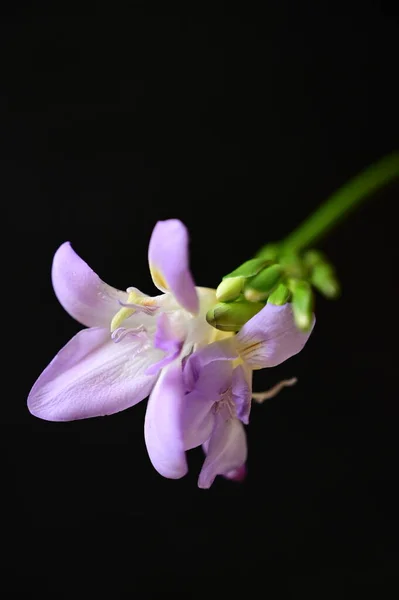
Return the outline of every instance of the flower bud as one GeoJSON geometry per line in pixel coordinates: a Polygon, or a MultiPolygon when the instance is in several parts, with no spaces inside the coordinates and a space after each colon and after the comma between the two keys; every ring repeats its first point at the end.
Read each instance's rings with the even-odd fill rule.
{"type": "Polygon", "coordinates": [[[278,284],[283,276],[284,272],[283,268],[279,264],[274,264],[264,269],[248,282],[246,285],[244,293],[246,299],[251,302],[257,302],[267,298],[270,293],[278,284]]]}
{"type": "Polygon", "coordinates": [[[305,264],[308,268],[312,269],[317,265],[328,262],[325,256],[321,251],[317,250],[308,250],[303,256],[303,260],[305,264]]]}
{"type": "Polygon", "coordinates": [[[284,269],[287,276],[290,277],[300,279],[306,277],[306,269],[301,259],[298,254],[294,252],[289,250],[285,250],[281,255],[279,259],[279,263],[284,269]]]}
{"type": "Polygon", "coordinates": [[[256,258],[247,261],[232,272],[224,277],[222,281],[219,285],[216,291],[216,296],[219,301],[223,302],[228,301],[232,301],[239,297],[243,289],[246,280],[257,275],[268,262],[263,259],[256,258]]]}
{"type": "Polygon", "coordinates": [[[257,254],[257,257],[261,258],[267,261],[273,262],[277,261],[278,255],[279,246],[276,244],[271,243],[266,245],[259,250],[257,254]]]}
{"type": "Polygon", "coordinates": [[[268,304],[272,304],[277,306],[281,306],[285,304],[290,301],[291,294],[289,290],[286,285],[280,283],[274,291],[272,292],[268,298],[268,304]]]}
{"type": "Polygon", "coordinates": [[[237,301],[238,302],[224,303],[222,302],[215,305],[207,312],[206,317],[207,322],[214,327],[222,331],[227,331],[236,332],[250,319],[264,307],[264,303],[252,303],[237,301]]]}
{"type": "Polygon", "coordinates": [[[303,331],[308,331],[312,324],[314,299],[312,290],[310,285],[307,281],[301,280],[295,280],[293,279],[288,281],[288,286],[292,294],[292,306],[295,322],[298,328],[303,331]]]}
{"type": "Polygon", "coordinates": [[[339,296],[340,290],[340,286],[333,267],[330,264],[322,263],[315,266],[312,271],[310,280],[314,287],[321,293],[328,298],[333,299],[339,296]]]}
{"type": "Polygon", "coordinates": [[[241,293],[245,283],[246,278],[242,276],[236,277],[228,277],[222,280],[216,290],[216,296],[218,300],[222,302],[231,301],[235,300],[241,293]]]}

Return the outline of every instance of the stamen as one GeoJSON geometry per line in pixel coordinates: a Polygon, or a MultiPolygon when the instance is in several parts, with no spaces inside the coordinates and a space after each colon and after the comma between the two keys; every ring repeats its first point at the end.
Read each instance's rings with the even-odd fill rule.
{"type": "Polygon", "coordinates": [[[297,378],[292,378],[288,380],[284,380],[278,383],[269,390],[264,392],[252,393],[252,399],[258,403],[262,403],[265,401],[274,397],[285,387],[291,387],[297,383],[297,378]]]}
{"type": "Polygon", "coordinates": [[[128,295],[127,302],[118,301],[122,308],[115,314],[111,322],[111,332],[115,331],[127,319],[136,312],[143,312],[148,315],[152,315],[158,308],[154,299],[141,294],[137,288],[127,288],[128,295]]]}
{"type": "Polygon", "coordinates": [[[146,332],[147,334],[146,328],[142,325],[135,328],[128,328],[120,327],[113,331],[111,335],[112,340],[116,343],[118,343],[127,336],[130,335],[137,338],[146,339],[147,337],[146,332]],[[144,333],[144,336],[140,335],[144,333]]]}
{"type": "Polygon", "coordinates": [[[132,309],[136,312],[142,312],[147,315],[152,315],[157,311],[159,307],[157,306],[148,306],[134,303],[126,302],[126,303],[120,300],[119,299],[119,304],[123,307],[127,308],[132,309]]]}
{"type": "Polygon", "coordinates": [[[228,412],[231,418],[236,417],[236,409],[235,404],[233,400],[232,393],[232,389],[230,386],[226,391],[221,394],[219,399],[214,405],[214,412],[216,413],[225,408],[228,412]]]}

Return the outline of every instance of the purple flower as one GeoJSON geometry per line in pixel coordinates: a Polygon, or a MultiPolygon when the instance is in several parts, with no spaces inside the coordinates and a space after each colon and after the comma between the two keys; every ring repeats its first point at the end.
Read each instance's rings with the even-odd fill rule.
{"type": "Polygon", "coordinates": [[[245,475],[247,452],[246,436],[243,425],[248,423],[252,396],[252,370],[261,368],[272,367],[285,361],[303,348],[310,334],[299,332],[295,325],[291,308],[288,304],[284,306],[267,305],[241,329],[237,335],[209,344],[190,355],[183,363],[183,368],[176,368],[169,380],[167,399],[162,393],[152,395],[152,405],[147,412],[145,426],[145,435],[151,459],[155,467],[163,474],[169,471],[168,462],[176,457],[168,455],[173,444],[169,439],[170,431],[179,431],[178,444],[180,456],[186,450],[202,445],[206,456],[197,484],[202,488],[209,488],[217,475],[223,475],[229,479],[242,480],[245,475]],[[165,418],[159,418],[159,411],[164,411],[165,418]],[[156,438],[157,443],[148,444],[156,438]],[[171,428],[171,418],[174,424],[171,428]]]}
{"type": "Polygon", "coordinates": [[[206,323],[205,312],[216,302],[215,291],[205,288],[195,288],[189,267],[187,230],[181,222],[175,219],[157,222],[149,244],[149,261],[154,283],[164,294],[152,298],[131,287],[125,292],[115,289],[104,283],[74,251],[67,241],[55,253],[52,269],[52,282],[57,298],[68,313],[86,327],[71,339],[59,352],[36,381],[28,397],[28,408],[33,415],[49,421],[66,421],[113,414],[135,405],[150,394],[146,422],[151,422],[154,435],[145,437],[150,455],[156,456],[158,444],[163,441],[168,457],[167,466],[154,464],[164,476],[174,478],[183,476],[187,470],[179,418],[180,410],[178,389],[182,358],[215,339],[215,330],[206,323]],[[157,427],[157,421],[162,421],[162,427],[157,427]]]}
{"type": "Polygon", "coordinates": [[[73,250],[69,243],[64,243],[55,253],[52,269],[52,281],[57,298],[68,313],[86,327],[71,339],[60,351],[36,381],[28,397],[28,407],[33,416],[52,421],[65,421],[108,415],[127,409],[149,396],[144,427],[146,446],[153,465],[162,476],[179,479],[187,473],[186,450],[203,445],[206,456],[199,478],[199,486],[208,489],[218,474],[237,480],[244,478],[247,447],[243,424],[248,424],[252,395],[252,370],[277,365],[301,350],[310,334],[299,333],[294,323],[291,307],[267,305],[236,334],[219,332],[206,323],[206,311],[217,302],[215,290],[195,287],[189,268],[187,229],[178,219],[156,223],[149,245],[149,264],[154,283],[164,293],[153,298],[130,286],[124,293],[105,284],[73,250]]]}

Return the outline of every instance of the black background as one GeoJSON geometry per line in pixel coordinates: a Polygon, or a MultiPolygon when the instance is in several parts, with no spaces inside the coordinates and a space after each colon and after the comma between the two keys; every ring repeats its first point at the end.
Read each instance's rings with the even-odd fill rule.
{"type": "Polygon", "coordinates": [[[105,281],[121,289],[131,285],[154,294],[147,266],[147,244],[156,220],[174,217],[182,219],[191,231],[191,265],[197,284],[215,287],[223,275],[251,256],[264,243],[282,238],[342,183],[398,146],[397,19],[387,3],[346,4],[344,11],[334,2],[267,2],[263,14],[220,4],[190,12],[136,2],[127,12],[111,7],[89,15],[16,10],[1,21],[1,142],[3,314],[2,471],[1,517],[5,598],[18,591],[51,592],[52,597],[151,597],[182,593],[187,598],[228,594],[239,597],[242,584],[248,597],[294,597],[315,587],[321,597],[346,597],[350,580],[359,587],[395,585],[398,568],[398,424],[397,371],[394,359],[397,313],[397,183],[379,193],[320,244],[339,271],[344,293],[336,304],[317,298],[317,326],[304,352],[277,368],[256,375],[255,389],[265,389],[285,377],[298,376],[299,384],[262,406],[254,406],[249,431],[249,477],[242,486],[218,478],[210,491],[197,490],[196,483],[202,459],[201,451],[189,453],[190,474],[180,482],[162,479],[148,461],[143,436],[144,403],[112,417],[62,424],[43,422],[29,415],[25,402],[31,385],[55,353],[80,328],[57,303],[51,287],[50,269],[53,252],[66,239],[105,281]]]}

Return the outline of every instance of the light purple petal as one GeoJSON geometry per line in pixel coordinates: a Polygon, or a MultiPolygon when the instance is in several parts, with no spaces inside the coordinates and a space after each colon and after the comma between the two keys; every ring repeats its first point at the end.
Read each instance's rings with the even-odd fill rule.
{"type": "Polygon", "coordinates": [[[302,350],[309,337],[314,325],[314,319],[310,331],[305,333],[299,331],[294,322],[292,309],[289,303],[279,307],[268,303],[264,308],[247,322],[236,336],[236,342],[241,356],[252,369],[258,369],[276,366],[302,350]]]}
{"type": "Polygon", "coordinates": [[[63,308],[77,321],[88,327],[108,327],[112,318],[120,308],[119,301],[126,302],[128,297],[127,293],[117,290],[103,282],[86,263],[75,252],[68,241],[59,247],[54,256],[52,267],[52,281],[55,293],[63,308]]]}
{"type": "Polygon", "coordinates": [[[159,361],[150,366],[147,370],[147,374],[152,375],[158,373],[161,368],[163,368],[175,360],[180,354],[183,347],[184,341],[181,337],[174,332],[171,322],[165,313],[162,313],[158,318],[156,332],[154,338],[154,347],[167,353],[160,361],[159,361]]]}
{"type": "Polygon", "coordinates": [[[218,397],[210,396],[207,397],[197,391],[193,391],[185,396],[182,414],[182,427],[184,434],[184,447],[187,450],[200,446],[208,440],[212,432],[214,426],[215,414],[213,410],[214,404],[218,397]]]}
{"type": "Polygon", "coordinates": [[[161,291],[172,293],[181,306],[190,312],[196,314],[199,309],[199,301],[189,266],[189,254],[188,250],[189,238],[187,229],[181,221],[176,219],[171,219],[164,221],[158,221],[154,228],[150,241],[148,257],[151,272],[154,283],[161,291]]]}
{"type": "Polygon", "coordinates": [[[244,369],[241,364],[234,369],[232,377],[232,393],[237,413],[237,417],[245,424],[248,424],[252,398],[252,381],[248,382],[244,369]]]}
{"type": "Polygon", "coordinates": [[[226,475],[232,471],[240,468],[245,462],[247,458],[247,447],[246,436],[243,425],[238,419],[232,418],[226,418],[226,413],[222,410],[216,415],[214,428],[211,437],[207,446],[207,454],[199,477],[198,484],[199,487],[205,489],[209,488],[217,475],[226,475]]]}
{"type": "Polygon", "coordinates": [[[232,372],[232,365],[230,361],[215,361],[208,364],[200,371],[198,379],[193,390],[185,396],[185,401],[183,406],[182,419],[186,449],[194,448],[204,443],[210,436],[213,428],[215,416],[214,405],[219,401],[221,396],[231,386],[232,372]]]}
{"type": "Polygon", "coordinates": [[[187,466],[184,449],[184,439],[181,420],[182,408],[184,397],[183,382],[181,365],[178,361],[163,369],[149,399],[145,418],[144,431],[145,440],[149,456],[154,467],[162,476],[173,479],[182,478],[187,472],[187,466]]]}
{"type": "Polygon", "coordinates": [[[226,339],[216,342],[210,344],[193,353],[186,361],[184,367],[184,377],[186,388],[189,392],[194,388],[199,378],[201,372],[209,365],[214,362],[233,361],[238,357],[237,349],[233,338],[226,338],[226,339]]]}
{"type": "MultiPolygon", "coordinates": [[[[148,396],[154,384],[156,378],[144,374],[149,364],[154,361],[154,351],[142,350],[142,342],[125,338],[116,344],[111,339],[109,330],[104,328],[91,328],[80,331],[64,346],[36,381],[28,397],[28,408],[33,415],[42,419],[52,421],[68,421],[112,414],[127,409],[148,396]]],[[[155,361],[158,354],[155,350],[155,361]]]]}

